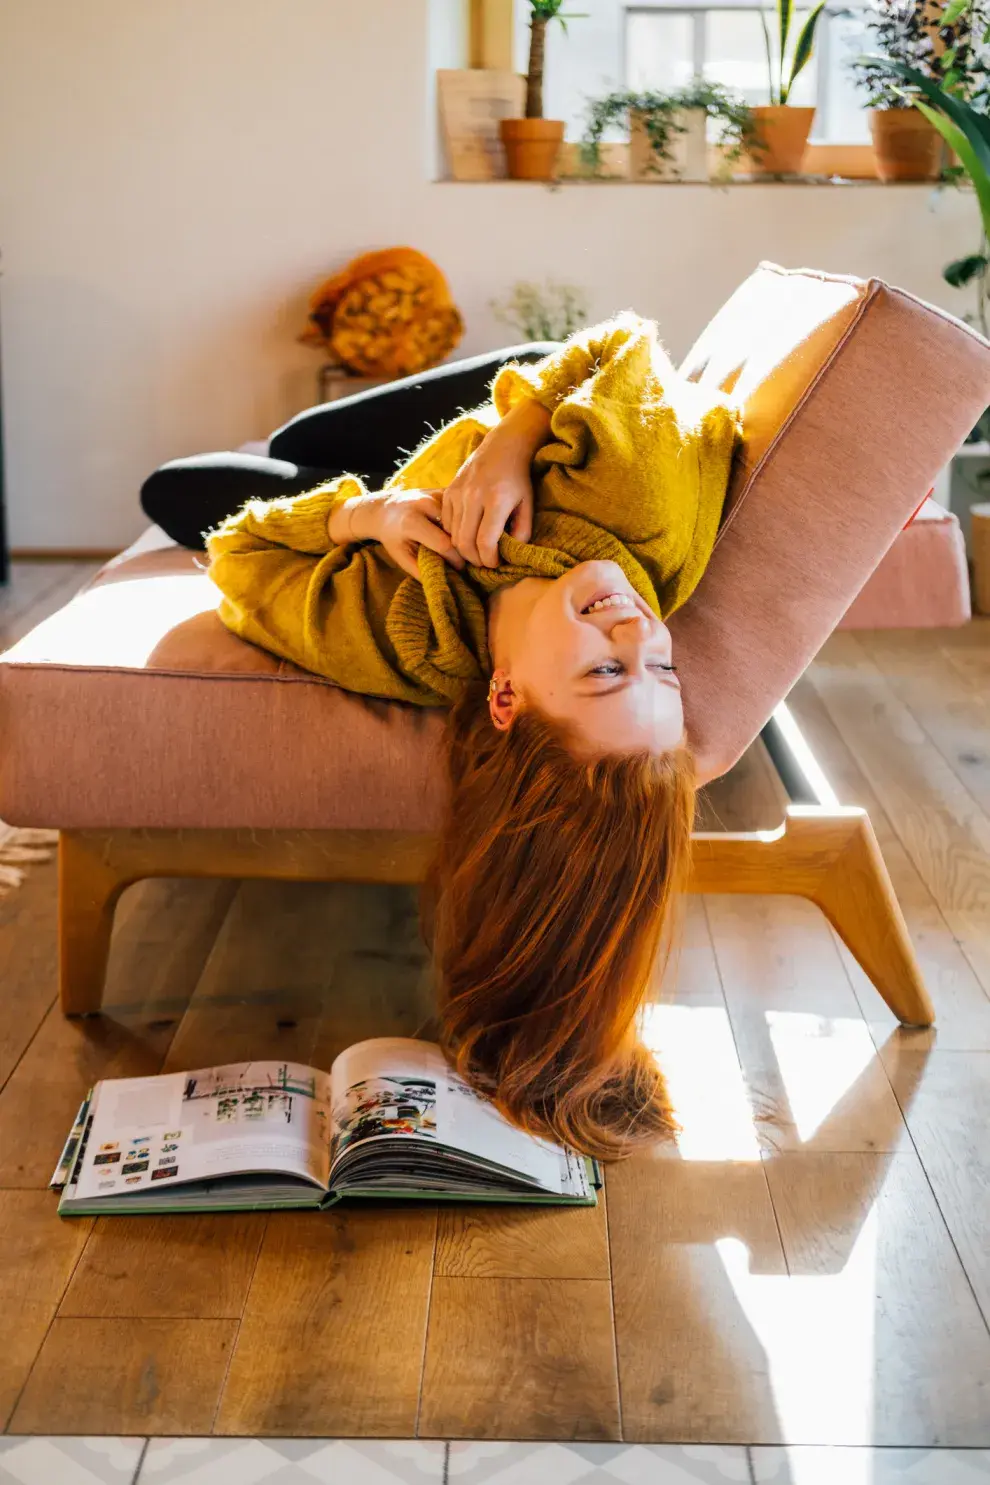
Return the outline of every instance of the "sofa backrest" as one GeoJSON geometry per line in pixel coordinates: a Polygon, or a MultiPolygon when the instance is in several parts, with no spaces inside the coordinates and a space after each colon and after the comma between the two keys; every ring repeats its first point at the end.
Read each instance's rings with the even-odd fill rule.
{"type": "Polygon", "coordinates": [[[695,381],[731,392],[743,408],[744,438],[733,474],[727,510],[709,568],[691,599],[670,621],[684,692],[688,732],[704,778],[718,776],[733,765],[811,661],[990,400],[990,345],[959,321],[874,278],[868,281],[764,264],[732,295],[698,340],[680,368],[695,381]]]}

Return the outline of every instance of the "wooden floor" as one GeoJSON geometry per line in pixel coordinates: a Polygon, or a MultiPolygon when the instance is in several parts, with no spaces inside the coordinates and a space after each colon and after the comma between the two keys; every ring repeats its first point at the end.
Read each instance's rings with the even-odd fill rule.
{"type": "MultiPolygon", "coordinates": [[[[413,893],[400,889],[163,881],[134,887],[120,905],[105,1017],[69,1024],[55,1008],[55,868],[40,866],[0,907],[0,1423],[13,1433],[321,1435],[988,1447],[990,1439],[990,622],[953,632],[833,637],[790,701],[841,800],[869,807],[939,1012],[938,1032],[901,1032],[813,907],[788,899],[692,899],[676,979],[651,1013],[648,1032],[669,1077],[684,1129],[679,1144],[608,1169],[606,1200],[594,1212],[405,1207],[348,1212],[59,1222],[47,1181],[82,1092],[94,1079],[193,1067],[233,1058],[288,1056],[327,1066],[338,1049],[364,1035],[417,1032],[431,1011],[413,893]]],[[[710,795],[709,814],[732,829],[776,823],[781,795],[760,746],[710,795]]],[[[40,565],[20,569],[0,605],[0,648],[62,597],[81,572],[40,565]]]]}

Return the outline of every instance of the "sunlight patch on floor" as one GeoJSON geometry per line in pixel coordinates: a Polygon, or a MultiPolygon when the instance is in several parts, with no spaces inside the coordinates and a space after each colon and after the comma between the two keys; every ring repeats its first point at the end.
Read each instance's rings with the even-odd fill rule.
{"type": "MultiPolygon", "coordinates": [[[[736,1238],[720,1238],[715,1246],[738,1301],[766,1354],[769,1380],[783,1438],[829,1443],[868,1444],[872,1439],[874,1411],[875,1328],[878,1216],[875,1206],[867,1213],[845,1265],[838,1273],[773,1275],[751,1273],[748,1248],[736,1238]]],[[[818,1485],[817,1476],[793,1475],[793,1485],[818,1485]]],[[[870,1475],[865,1473],[861,1482],[844,1474],[843,1485],[869,1485],[870,1475]]]]}
{"type": "Polygon", "coordinates": [[[662,1004],[647,1007],[644,1013],[643,1037],[665,1074],[672,1103],[681,1127],[677,1142],[682,1159],[698,1161],[758,1161],[760,1154],[752,1114],[728,1016],[724,1008],[679,1006],[662,1004]]]}
{"type": "Polygon", "coordinates": [[[807,1013],[779,1011],[766,1011],[766,1020],[775,1058],[798,1137],[803,1144],[808,1142],[874,1059],[875,1048],[867,1026],[862,1019],[823,1017],[807,1013]]]}

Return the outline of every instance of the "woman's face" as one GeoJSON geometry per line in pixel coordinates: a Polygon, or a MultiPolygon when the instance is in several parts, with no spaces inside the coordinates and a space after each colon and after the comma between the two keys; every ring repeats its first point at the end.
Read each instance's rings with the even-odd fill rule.
{"type": "Polygon", "coordinates": [[[497,726],[508,726],[516,708],[529,702],[551,717],[569,725],[586,746],[589,757],[645,750],[658,754],[675,748],[683,739],[684,721],[679,682],[672,672],[672,646],[669,630],[635,591],[619,566],[611,562],[584,562],[557,580],[527,579],[500,593],[491,610],[489,638],[495,665],[491,715],[497,726]]]}

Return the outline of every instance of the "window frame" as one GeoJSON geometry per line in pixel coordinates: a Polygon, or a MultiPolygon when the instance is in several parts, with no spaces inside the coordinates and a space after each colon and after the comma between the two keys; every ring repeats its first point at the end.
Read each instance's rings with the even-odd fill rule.
{"type": "MultiPolygon", "coordinates": [[[[662,0],[634,0],[633,4],[623,4],[621,14],[621,51],[625,85],[628,86],[629,45],[628,40],[629,21],[632,16],[657,14],[686,16],[693,22],[692,59],[695,80],[701,80],[707,56],[707,17],[710,12],[730,10],[756,14],[761,10],[773,15],[769,6],[746,0],[744,4],[737,0],[678,0],[669,4],[662,0]]],[[[826,10],[816,33],[814,56],[816,61],[815,122],[824,126],[822,131],[827,135],[829,105],[827,81],[832,49],[830,14],[826,10]]],[[[819,147],[848,149],[865,147],[848,142],[826,140],[819,147]]]]}
{"type": "MultiPolygon", "coordinates": [[[[517,0],[468,0],[470,65],[474,68],[514,71],[515,17],[517,0]]],[[[804,162],[807,175],[836,176],[858,180],[877,180],[875,153],[871,144],[822,144],[809,144],[804,162]]],[[[622,63],[625,70],[626,47],[625,28],[628,10],[676,10],[692,12],[697,10],[735,8],[753,10],[761,8],[749,0],[710,0],[706,3],[669,5],[660,0],[652,5],[646,0],[638,0],[634,5],[623,5],[622,63]]],[[[818,90],[827,70],[819,64],[818,90]]],[[[697,40],[695,60],[697,66],[697,40]]]]}

